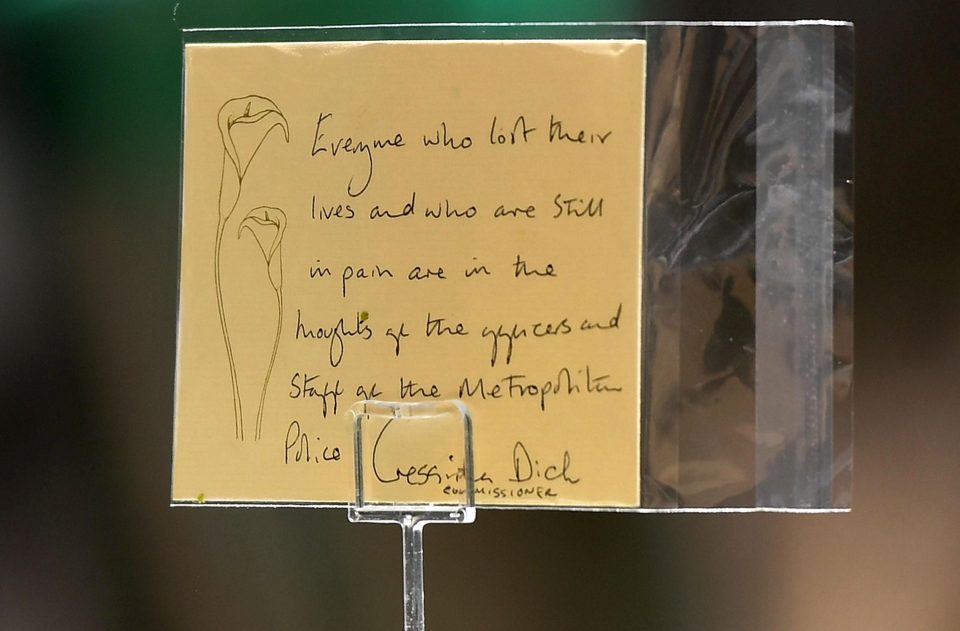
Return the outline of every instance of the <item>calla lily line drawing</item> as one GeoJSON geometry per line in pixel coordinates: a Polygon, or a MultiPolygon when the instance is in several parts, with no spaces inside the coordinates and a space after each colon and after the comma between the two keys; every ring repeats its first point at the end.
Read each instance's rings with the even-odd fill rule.
{"type": "MultiPolygon", "coordinates": [[[[221,252],[226,224],[234,214],[241,197],[244,179],[253,160],[266,139],[276,127],[283,131],[285,142],[289,142],[289,127],[286,119],[273,101],[262,96],[250,95],[229,100],[219,109],[218,124],[223,150],[222,166],[218,199],[218,219],[214,255],[214,270],[218,309],[229,367],[234,401],[235,433],[237,439],[244,440],[243,413],[235,359],[231,343],[224,306],[221,270],[221,252]]],[[[281,281],[279,248],[287,217],[278,209],[261,207],[248,212],[238,228],[238,239],[244,227],[248,227],[257,240],[266,261],[271,282],[277,295],[280,314],[277,337],[260,400],[256,434],[259,438],[264,398],[279,339],[279,329],[282,318],[281,281]],[[259,235],[266,224],[276,229],[274,237],[266,249],[259,235]]]]}
{"type": "Polygon", "coordinates": [[[281,209],[263,206],[249,211],[239,225],[237,236],[238,240],[245,229],[254,237],[264,257],[270,282],[275,292],[277,304],[277,326],[272,351],[261,391],[257,416],[255,437],[256,441],[261,437],[263,410],[268,385],[276,357],[279,344],[283,317],[282,286],[282,269],[281,246],[283,234],[286,227],[286,215],[281,209]]]}

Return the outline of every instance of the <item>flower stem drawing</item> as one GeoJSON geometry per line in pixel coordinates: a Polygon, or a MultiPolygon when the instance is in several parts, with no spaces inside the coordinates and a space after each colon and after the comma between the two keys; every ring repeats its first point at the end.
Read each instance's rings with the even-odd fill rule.
{"type": "MultiPolygon", "coordinates": [[[[222,167],[218,197],[218,220],[214,253],[214,271],[218,311],[227,355],[234,401],[235,435],[241,442],[244,438],[244,421],[237,369],[229,332],[224,304],[221,268],[221,253],[226,225],[234,214],[241,198],[244,178],[253,159],[272,130],[278,127],[282,129],[285,141],[289,143],[289,128],[286,119],[273,101],[262,96],[250,95],[226,101],[218,112],[218,123],[223,149],[222,167]]],[[[279,242],[287,220],[281,210],[262,207],[249,212],[244,219],[259,225],[259,212],[263,212],[265,222],[277,228],[277,234],[268,251],[256,237],[267,262],[271,282],[277,294],[279,312],[278,333],[260,400],[256,435],[259,436],[264,398],[279,339],[279,329],[282,318],[282,302],[280,291],[280,270],[279,242]],[[276,259],[276,282],[271,264],[274,254],[276,259]]],[[[237,237],[245,225],[241,222],[237,237]]],[[[251,227],[255,238],[259,232],[251,227]]]]}
{"type": "Polygon", "coordinates": [[[249,211],[240,224],[237,236],[239,240],[244,229],[248,230],[254,237],[266,262],[269,279],[276,295],[277,309],[277,324],[272,351],[260,395],[254,439],[259,440],[261,435],[263,411],[267,388],[275,361],[279,344],[283,317],[282,286],[282,260],[280,247],[286,226],[286,215],[281,209],[263,206],[249,211]],[[269,245],[265,247],[266,240],[265,233],[269,235],[272,230],[273,235],[269,245]]]}

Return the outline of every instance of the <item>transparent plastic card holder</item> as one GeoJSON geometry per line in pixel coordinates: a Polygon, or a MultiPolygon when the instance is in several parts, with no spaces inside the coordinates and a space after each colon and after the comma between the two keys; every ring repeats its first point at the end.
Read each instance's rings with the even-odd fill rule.
{"type": "Polygon", "coordinates": [[[458,401],[444,401],[413,403],[362,401],[351,406],[350,415],[353,420],[356,485],[356,500],[350,508],[350,520],[355,521],[384,521],[392,522],[398,509],[420,515],[423,521],[468,523],[473,521],[475,514],[472,420],[466,407],[458,401]]]}
{"type": "MultiPolygon", "coordinates": [[[[193,25],[184,29],[184,191],[173,504],[346,507],[351,522],[395,523],[402,527],[405,629],[424,630],[423,527],[429,523],[469,524],[483,508],[619,511],[845,511],[852,505],[854,27],[846,22],[764,23],[445,24],[233,29],[193,25]],[[250,168],[261,147],[292,143],[290,109],[245,88],[246,63],[228,62],[229,48],[218,46],[208,81],[229,75],[231,92],[218,111],[201,100],[190,101],[202,114],[188,121],[188,47],[194,44],[260,44],[550,42],[591,42],[575,51],[582,56],[634,57],[603,87],[624,104],[619,120],[633,142],[625,178],[633,193],[619,247],[622,285],[629,288],[630,348],[600,347],[603,358],[627,356],[634,403],[565,413],[596,433],[554,436],[546,446],[524,444],[544,429],[524,414],[475,414],[466,396],[539,398],[539,408],[569,405],[559,394],[601,396],[624,391],[591,366],[559,369],[548,382],[528,383],[518,368],[501,385],[463,378],[459,400],[400,373],[399,400],[385,400],[372,377],[354,390],[341,385],[345,348],[372,336],[373,318],[398,315],[398,303],[428,309],[424,295],[392,289],[377,295],[379,312],[358,311],[330,328],[304,325],[291,282],[290,247],[310,248],[333,232],[305,228],[281,180],[292,175],[263,156],[250,168]],[[509,421],[512,475],[489,474],[487,466],[506,459],[483,439],[509,421]],[[207,380],[217,373],[226,394],[225,364],[229,365],[233,413],[210,414],[207,380]],[[572,452],[589,457],[603,482],[589,494],[576,496],[581,480],[572,452]],[[232,248],[246,247],[245,255],[222,255],[226,267],[236,264],[240,298],[224,299],[220,256],[232,248]],[[290,339],[322,344],[296,355],[296,369],[285,394],[290,339]],[[636,431],[589,445],[608,422],[636,431]],[[221,415],[229,447],[206,426],[221,415]],[[558,485],[578,501],[549,500],[558,485]],[[279,407],[290,399],[311,400],[313,407],[279,407]],[[531,493],[543,493],[544,502],[516,503],[531,493]],[[197,192],[217,180],[220,188],[205,197],[197,192]],[[250,322],[235,313],[253,311],[250,322]]],[[[365,227],[351,238],[322,242],[340,252],[401,255],[418,249],[410,232],[375,236],[365,227]]],[[[414,366],[454,375],[466,359],[455,351],[419,357],[414,366]]],[[[511,130],[489,126],[490,144],[523,143],[532,130],[522,114],[511,130]]],[[[473,313],[487,305],[464,288],[427,297],[473,313]]],[[[433,320],[428,311],[425,337],[467,335],[454,315],[433,320]]],[[[353,88],[364,94],[388,82],[366,57],[353,88]]],[[[583,319],[583,331],[620,329],[623,302],[604,319],[583,319]]],[[[430,146],[468,150],[465,138],[449,137],[446,120],[430,146]]],[[[602,144],[611,134],[567,131],[561,141],[602,144]]],[[[474,180],[488,183],[501,164],[487,159],[472,167],[474,180]]],[[[328,149],[367,153],[373,177],[372,148],[349,137],[328,149]]],[[[556,325],[534,324],[532,337],[573,332],[566,317],[556,325]]],[[[414,214],[416,192],[401,209],[371,211],[370,220],[414,214]]],[[[614,240],[568,248],[594,258],[614,249],[614,240]]],[[[600,217],[603,202],[583,208],[571,197],[566,215],[600,217]]],[[[365,357],[350,375],[380,368],[395,357],[365,357]]],[[[334,113],[320,110],[312,152],[325,152],[320,125],[334,113]]],[[[531,271],[517,254],[515,274],[553,276],[553,266],[531,271]]],[[[404,324],[387,329],[400,357],[404,324]]],[[[443,269],[417,269],[416,281],[444,276],[443,269]]],[[[341,204],[321,227],[355,211],[341,204]]],[[[521,333],[491,335],[510,349],[521,333]]],[[[350,268],[351,283],[375,273],[369,270],[350,268]]],[[[584,306],[591,298],[577,294],[563,308],[584,306]]],[[[399,132],[379,147],[403,147],[399,132]]],[[[276,75],[271,61],[257,70],[260,77],[276,75]]],[[[563,126],[549,115],[551,142],[563,126]]],[[[427,251],[449,235],[440,234],[419,247],[427,251]]],[[[318,260],[309,277],[330,275],[318,260]]],[[[532,219],[533,205],[510,212],[532,219]]],[[[326,80],[328,66],[306,68],[326,80]]],[[[477,261],[465,275],[489,272],[477,261]]],[[[563,91],[564,98],[587,99],[592,95],[563,91]]],[[[340,288],[346,299],[348,278],[344,267],[340,288]]],[[[380,61],[398,49],[379,47],[380,61]]],[[[352,177],[345,192],[356,199],[352,177]]]]}
{"type": "Polygon", "coordinates": [[[423,568],[423,528],[430,523],[471,523],[475,520],[472,424],[469,412],[461,402],[443,401],[419,403],[395,403],[370,400],[354,403],[349,413],[353,423],[356,482],[356,501],[347,509],[350,521],[356,523],[395,523],[402,527],[405,627],[410,631],[420,631],[425,628],[423,568]]]}

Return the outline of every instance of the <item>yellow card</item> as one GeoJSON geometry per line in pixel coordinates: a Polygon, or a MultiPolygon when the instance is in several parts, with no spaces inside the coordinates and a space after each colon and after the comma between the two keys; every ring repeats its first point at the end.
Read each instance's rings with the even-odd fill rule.
{"type": "Polygon", "coordinates": [[[474,418],[477,505],[635,507],[640,504],[640,330],[645,43],[641,41],[567,41],[559,40],[202,44],[186,45],[179,343],[172,500],[176,501],[343,503],[354,497],[352,431],[343,414],[358,399],[419,401],[460,398],[474,418]]]}

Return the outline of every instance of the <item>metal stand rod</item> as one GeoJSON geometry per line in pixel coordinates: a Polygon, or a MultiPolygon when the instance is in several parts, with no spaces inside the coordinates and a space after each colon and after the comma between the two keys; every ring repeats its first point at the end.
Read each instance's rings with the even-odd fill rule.
{"type": "Polygon", "coordinates": [[[403,545],[404,614],[404,625],[405,631],[425,631],[424,596],[423,543],[423,528],[427,523],[412,515],[405,515],[401,521],[403,545]]]}

